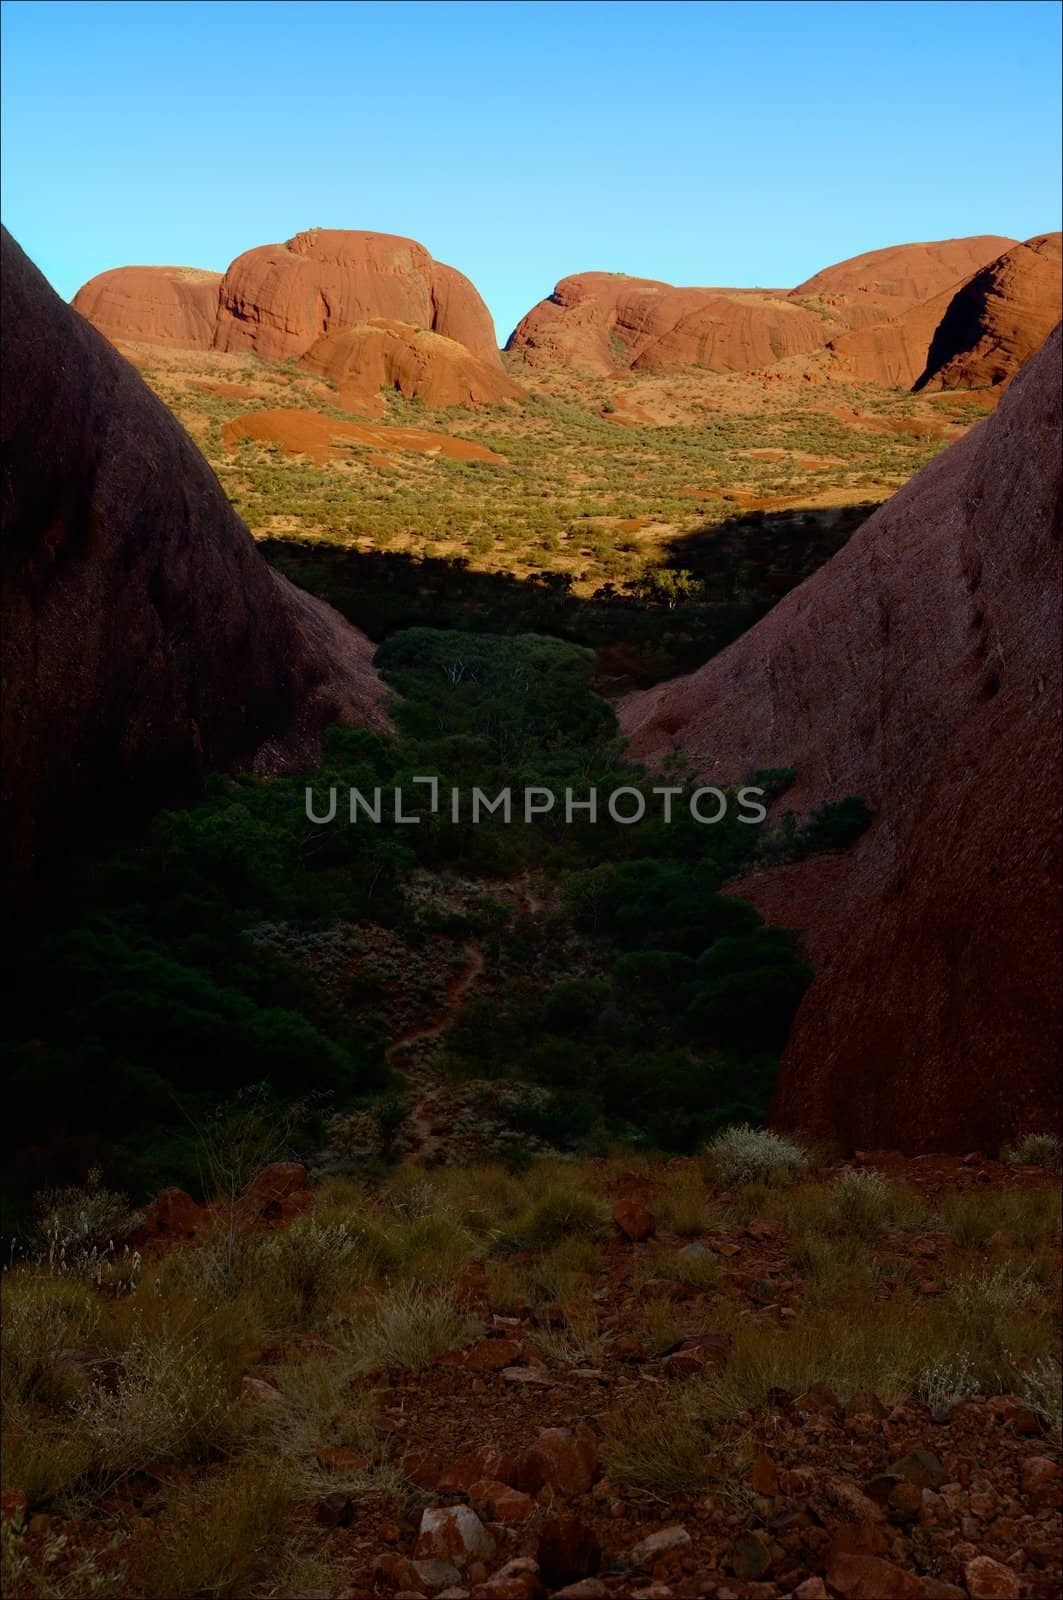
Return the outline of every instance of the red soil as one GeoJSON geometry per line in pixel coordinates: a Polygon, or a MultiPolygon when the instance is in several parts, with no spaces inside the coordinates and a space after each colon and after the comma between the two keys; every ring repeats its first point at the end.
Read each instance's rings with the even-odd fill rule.
{"type": "Polygon", "coordinates": [[[365,423],[334,418],[322,412],[300,409],[277,408],[252,412],[224,423],[221,431],[226,446],[233,450],[241,440],[280,444],[286,454],[307,454],[319,465],[341,454],[345,443],[370,445],[382,451],[404,450],[443,455],[451,459],[505,464],[505,458],[483,445],[447,434],[405,427],[376,427],[365,423]]]}

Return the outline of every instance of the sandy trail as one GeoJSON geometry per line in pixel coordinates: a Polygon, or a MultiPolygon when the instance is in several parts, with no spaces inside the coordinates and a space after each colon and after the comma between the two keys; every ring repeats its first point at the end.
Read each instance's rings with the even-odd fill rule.
{"type": "MultiPolygon", "coordinates": [[[[413,1080],[401,1065],[401,1055],[413,1045],[441,1035],[449,1026],[460,1009],[469,990],[484,970],[485,960],[480,947],[470,942],[464,948],[467,963],[450,981],[445,989],[443,1009],[439,1017],[431,1023],[411,1028],[399,1036],[387,1049],[386,1058],[388,1065],[412,1084],[413,1080]]],[[[413,1137],[413,1145],[406,1159],[412,1162],[430,1162],[439,1149],[441,1138],[433,1133],[430,1118],[424,1113],[422,1100],[417,1099],[407,1121],[413,1137]]]]}

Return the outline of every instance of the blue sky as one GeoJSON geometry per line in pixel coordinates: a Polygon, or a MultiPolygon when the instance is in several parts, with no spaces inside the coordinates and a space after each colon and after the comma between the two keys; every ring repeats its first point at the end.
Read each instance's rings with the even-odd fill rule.
{"type": "Polygon", "coordinates": [[[98,270],[131,262],[223,267],[241,250],[314,226],[366,228],[409,235],[472,277],[493,311],[500,338],[563,275],[596,267],[688,283],[791,285],[832,261],[888,243],[988,232],[1024,237],[1059,227],[1060,10],[1053,0],[772,3],[578,3],[448,3],[226,3],[59,3],[13,0],[3,6],[4,222],[65,297],[98,270]]]}

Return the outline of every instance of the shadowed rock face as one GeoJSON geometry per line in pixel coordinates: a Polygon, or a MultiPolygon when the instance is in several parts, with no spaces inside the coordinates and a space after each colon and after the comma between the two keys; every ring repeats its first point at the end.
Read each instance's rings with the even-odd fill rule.
{"type": "Polygon", "coordinates": [[[998,410],[917,475],[867,522],[839,554],[744,637],[692,676],[626,699],[620,716],[634,755],[657,760],[673,749],[687,751],[710,781],[738,779],[758,767],[793,765],[799,778],[784,802],[801,811],[850,793],[862,795],[876,812],[873,827],[851,850],[768,872],[736,887],[773,921],[801,928],[818,974],[800,1008],[781,1067],[773,1111],[776,1122],[857,1146],[993,1150],[1003,1138],[1056,1123],[1059,1114],[1060,790],[1060,329],[1007,388],[998,410]]]}
{"type": "Polygon", "coordinates": [[[423,246],[406,238],[369,232],[318,229],[299,234],[285,244],[265,245],[245,252],[231,264],[222,281],[214,347],[222,351],[253,350],[268,361],[302,356],[318,338],[337,329],[375,319],[395,320],[433,331],[461,344],[486,363],[501,366],[492,320],[483,301],[467,277],[435,261],[423,246]]]}
{"type": "Polygon", "coordinates": [[[913,387],[935,390],[992,386],[1009,380],[1036,351],[1063,314],[1063,236],[1055,233],[1036,237],[1009,250],[974,276],[954,294],[930,343],[926,366],[913,387]]]}
{"type": "Polygon", "coordinates": [[[99,332],[57,297],[15,242],[3,232],[3,337],[6,365],[0,433],[3,466],[1,572],[3,602],[4,871],[21,892],[58,873],[82,851],[120,836],[158,806],[192,799],[207,769],[254,767],[265,772],[299,764],[315,753],[323,723],[336,717],[386,727],[371,666],[372,645],[333,611],[290,585],[267,567],[205,460],[171,413],[99,332]]]}

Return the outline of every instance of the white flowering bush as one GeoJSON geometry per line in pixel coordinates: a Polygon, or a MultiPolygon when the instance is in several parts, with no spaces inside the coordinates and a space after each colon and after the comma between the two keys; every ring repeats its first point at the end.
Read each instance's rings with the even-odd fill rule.
{"type": "Polygon", "coordinates": [[[795,1141],[768,1130],[755,1128],[747,1124],[739,1124],[725,1130],[716,1136],[705,1149],[702,1159],[707,1175],[724,1188],[734,1188],[748,1183],[802,1174],[809,1168],[808,1152],[795,1141]]]}

